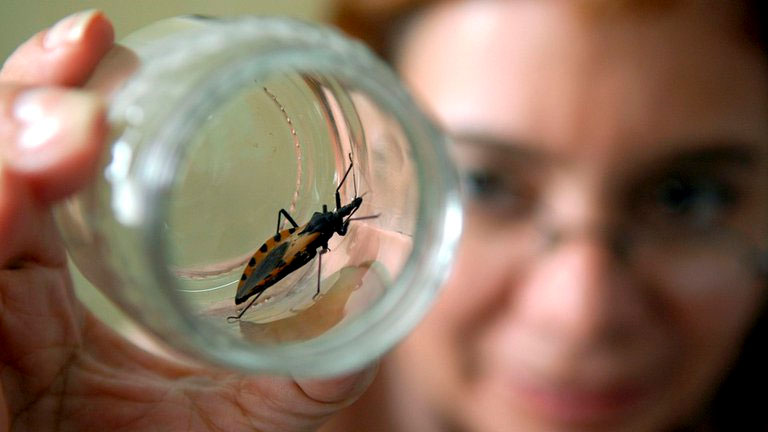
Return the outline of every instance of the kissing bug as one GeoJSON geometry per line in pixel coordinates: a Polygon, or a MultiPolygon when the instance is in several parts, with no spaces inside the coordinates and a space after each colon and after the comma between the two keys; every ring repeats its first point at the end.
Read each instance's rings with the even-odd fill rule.
{"type": "Polygon", "coordinates": [[[237,321],[267,289],[291,273],[307,264],[317,255],[318,265],[317,290],[313,298],[320,294],[320,271],[322,263],[322,255],[329,251],[328,242],[335,234],[342,236],[346,235],[350,221],[374,218],[379,215],[351,218],[361,205],[363,198],[357,194],[353,171],[353,183],[355,183],[355,198],[347,205],[341,206],[340,190],[353,167],[351,152],[349,156],[350,164],[335,191],[335,210],[328,211],[327,205],[323,204],[322,212],[315,212],[308,223],[299,226],[286,210],[281,208],[278,212],[276,234],[264,242],[251,258],[245,268],[239,282],[234,303],[238,305],[255,296],[236,316],[229,316],[226,320],[237,321]],[[281,216],[291,223],[291,228],[280,231],[281,216]]]}

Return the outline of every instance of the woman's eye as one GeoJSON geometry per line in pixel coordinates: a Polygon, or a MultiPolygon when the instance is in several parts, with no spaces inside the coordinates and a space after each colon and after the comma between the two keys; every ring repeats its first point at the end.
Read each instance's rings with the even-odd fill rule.
{"type": "Polygon", "coordinates": [[[478,199],[487,199],[499,193],[502,189],[501,182],[497,177],[485,172],[477,171],[466,173],[465,178],[465,183],[468,191],[473,198],[478,199]]]}
{"type": "Polygon", "coordinates": [[[522,211],[530,205],[531,195],[521,181],[487,171],[476,170],[465,173],[464,178],[464,183],[469,197],[475,205],[480,207],[485,210],[491,210],[496,212],[513,213],[518,213],[522,211]]]}
{"type": "Polygon", "coordinates": [[[726,183],[713,178],[701,178],[671,177],[662,181],[658,186],[653,197],[655,204],[663,214],[662,215],[674,219],[678,222],[686,222],[689,226],[703,228],[716,224],[721,221],[736,202],[736,192],[726,183]]]}

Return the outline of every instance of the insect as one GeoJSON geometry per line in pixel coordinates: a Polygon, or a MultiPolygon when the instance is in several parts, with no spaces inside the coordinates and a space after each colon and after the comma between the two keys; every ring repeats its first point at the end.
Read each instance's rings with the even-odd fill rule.
{"type": "Polygon", "coordinates": [[[267,289],[291,273],[309,263],[314,257],[318,256],[317,290],[313,298],[320,294],[320,269],[322,265],[322,255],[329,251],[328,242],[335,234],[342,236],[346,235],[350,221],[374,218],[379,216],[377,215],[354,218],[352,216],[362,204],[363,197],[357,195],[356,185],[353,171],[353,183],[355,183],[355,198],[347,205],[341,206],[340,190],[353,167],[351,152],[349,156],[350,164],[335,191],[335,210],[329,211],[324,203],[322,212],[315,212],[306,224],[299,226],[285,209],[279,209],[276,234],[264,242],[251,258],[246,266],[239,282],[235,298],[236,306],[255,296],[236,316],[228,316],[227,321],[237,321],[267,289]],[[280,231],[281,217],[286,219],[293,227],[280,231]]]}

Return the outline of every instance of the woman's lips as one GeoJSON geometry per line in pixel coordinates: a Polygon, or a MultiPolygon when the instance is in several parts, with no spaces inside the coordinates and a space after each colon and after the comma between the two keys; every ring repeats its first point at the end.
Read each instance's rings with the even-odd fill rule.
{"type": "Polygon", "coordinates": [[[616,384],[593,389],[585,387],[550,385],[535,383],[522,383],[518,382],[513,385],[514,396],[524,407],[528,411],[538,416],[542,416],[566,424],[593,424],[604,423],[624,417],[646,399],[649,392],[643,389],[641,385],[629,384],[616,384]]]}

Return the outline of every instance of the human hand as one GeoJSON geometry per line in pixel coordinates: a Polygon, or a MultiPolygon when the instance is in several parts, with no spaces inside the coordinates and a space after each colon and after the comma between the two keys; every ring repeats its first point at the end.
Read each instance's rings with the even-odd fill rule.
{"type": "Polygon", "coordinates": [[[93,174],[107,130],[104,103],[95,95],[76,88],[84,83],[113,44],[113,28],[100,12],[90,11],[68,17],[50,29],[41,32],[19,47],[0,70],[0,261],[0,430],[222,430],[301,431],[317,429],[327,418],[359,396],[374,377],[374,366],[351,376],[328,380],[295,380],[288,378],[242,375],[179,364],[141,350],[104,326],[75,298],[64,251],[51,216],[51,205],[85,184],[93,174]]]}

